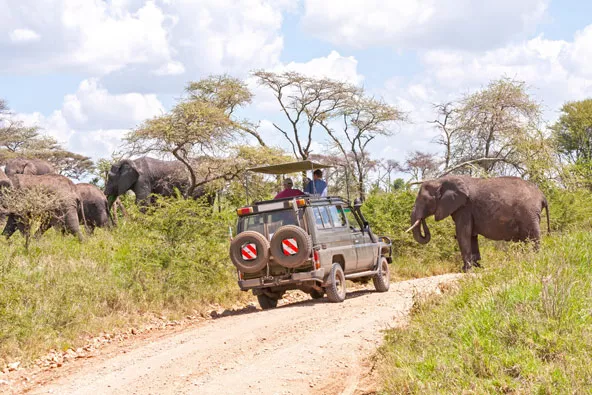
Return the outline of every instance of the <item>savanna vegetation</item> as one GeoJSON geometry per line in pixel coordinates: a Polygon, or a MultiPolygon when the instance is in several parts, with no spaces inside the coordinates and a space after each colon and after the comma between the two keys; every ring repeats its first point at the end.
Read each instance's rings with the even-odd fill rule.
{"type": "Polygon", "coordinates": [[[420,247],[406,231],[419,181],[448,174],[464,174],[483,177],[514,175],[533,181],[545,192],[550,206],[552,234],[545,237],[539,254],[524,246],[490,242],[483,247],[483,269],[464,279],[444,297],[417,300],[410,327],[389,332],[379,356],[385,392],[517,392],[580,392],[591,380],[586,358],[590,358],[590,273],[588,262],[592,253],[592,194],[590,142],[592,138],[592,100],[564,104],[558,122],[547,126],[540,107],[522,82],[504,78],[451,102],[434,105],[434,125],[441,150],[409,152],[404,162],[372,157],[367,146],[379,136],[388,136],[405,126],[408,114],[355,86],[327,79],[315,79],[298,74],[257,71],[254,78],[274,95],[284,120],[273,125],[290,149],[268,146],[255,121],[243,118],[241,110],[250,104],[253,96],[244,82],[229,76],[215,76],[189,83],[183,97],[169,112],[145,122],[125,135],[121,151],[93,163],[88,158],[68,152],[36,128],[26,127],[11,117],[4,102],[0,102],[0,161],[19,156],[48,159],[61,174],[105,186],[111,164],[124,157],[143,155],[179,160],[187,169],[191,188],[206,187],[218,195],[214,205],[186,198],[190,193],[159,199],[145,210],[139,210],[130,195],[122,197],[127,213],[113,229],[98,229],[81,243],[52,229],[40,238],[0,240],[0,362],[31,359],[51,348],[66,349],[80,344],[82,335],[128,327],[158,314],[173,317],[203,312],[213,303],[230,306],[250,299],[236,287],[236,272],[228,259],[229,229],[236,221],[234,209],[248,201],[269,199],[279,190],[280,180],[245,172],[248,167],[300,159],[320,160],[336,166],[325,174],[331,193],[364,199],[363,211],[376,233],[390,236],[394,245],[393,280],[399,280],[459,271],[461,264],[452,221],[430,222],[432,242],[420,247]],[[311,151],[313,140],[328,144],[323,154],[311,151]]]}

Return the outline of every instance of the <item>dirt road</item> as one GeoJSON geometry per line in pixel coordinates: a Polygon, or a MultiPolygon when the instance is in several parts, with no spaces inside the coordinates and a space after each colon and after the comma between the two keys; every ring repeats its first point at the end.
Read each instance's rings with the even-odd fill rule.
{"type": "Polygon", "coordinates": [[[170,336],[150,340],[106,358],[82,364],[70,374],[33,390],[35,394],[314,394],[351,394],[371,391],[361,379],[368,374],[369,366],[364,363],[384,338],[381,330],[406,323],[415,293],[436,292],[440,284],[454,281],[460,275],[451,274],[391,284],[390,292],[381,294],[369,290],[351,291],[343,304],[331,304],[325,300],[300,302],[282,306],[277,309],[219,318],[170,336]]]}

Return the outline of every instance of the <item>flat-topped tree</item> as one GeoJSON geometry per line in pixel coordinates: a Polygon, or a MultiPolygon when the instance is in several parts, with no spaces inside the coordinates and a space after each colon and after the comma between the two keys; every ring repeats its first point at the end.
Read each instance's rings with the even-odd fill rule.
{"type": "Polygon", "coordinates": [[[278,102],[282,112],[288,121],[288,126],[281,126],[276,123],[272,124],[286,139],[290,143],[292,151],[296,159],[307,160],[311,153],[311,147],[313,140],[313,130],[320,126],[320,121],[336,117],[351,97],[357,95],[360,89],[346,82],[336,81],[326,78],[315,78],[292,72],[277,73],[264,71],[258,71],[253,73],[258,80],[259,84],[270,89],[278,102]]]}
{"type": "Polygon", "coordinates": [[[254,137],[262,147],[267,145],[257,131],[258,126],[247,120],[237,118],[236,114],[236,110],[246,105],[251,103],[253,95],[245,82],[237,78],[226,75],[214,75],[198,81],[192,81],[187,85],[186,90],[189,96],[190,100],[207,102],[215,106],[224,112],[232,123],[234,127],[254,137]]]}

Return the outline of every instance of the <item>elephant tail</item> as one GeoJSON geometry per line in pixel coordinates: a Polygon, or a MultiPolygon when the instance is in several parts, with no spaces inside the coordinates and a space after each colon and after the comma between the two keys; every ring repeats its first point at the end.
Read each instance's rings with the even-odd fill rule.
{"type": "Polygon", "coordinates": [[[547,230],[549,234],[551,232],[550,225],[550,219],[548,203],[545,197],[543,197],[543,208],[545,209],[547,220],[547,230]]]}
{"type": "Polygon", "coordinates": [[[84,206],[83,200],[80,198],[78,198],[77,203],[79,212],[81,213],[82,223],[85,229],[86,229],[87,225],[87,222],[85,217],[84,206]]]}

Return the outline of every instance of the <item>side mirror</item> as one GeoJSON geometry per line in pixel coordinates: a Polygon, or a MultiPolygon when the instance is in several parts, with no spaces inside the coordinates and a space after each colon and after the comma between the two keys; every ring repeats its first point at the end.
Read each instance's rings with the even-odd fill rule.
{"type": "Polygon", "coordinates": [[[362,203],[360,199],[359,198],[355,198],[357,199],[354,199],[354,207],[356,208],[360,208],[362,205],[362,203]]]}

